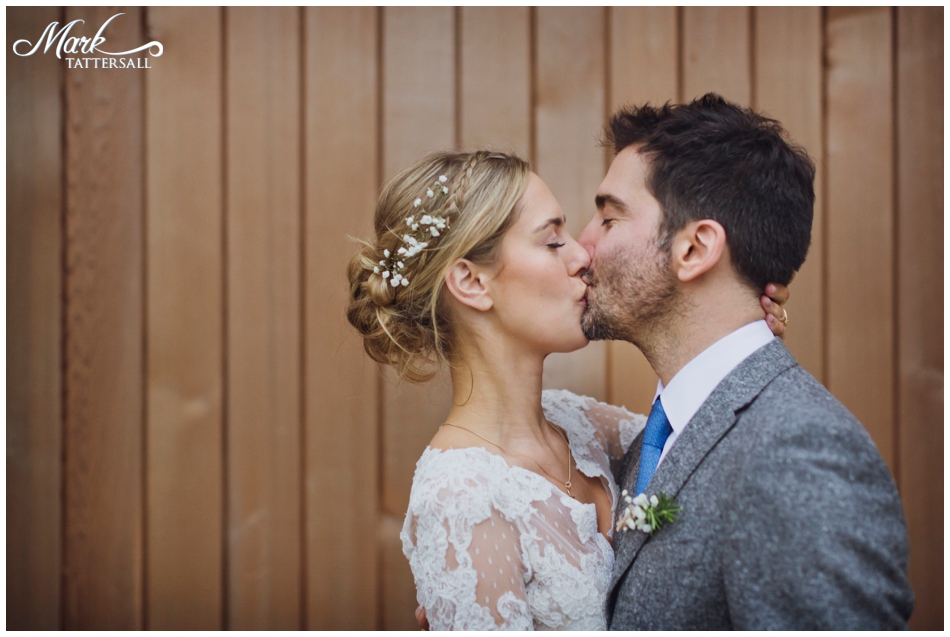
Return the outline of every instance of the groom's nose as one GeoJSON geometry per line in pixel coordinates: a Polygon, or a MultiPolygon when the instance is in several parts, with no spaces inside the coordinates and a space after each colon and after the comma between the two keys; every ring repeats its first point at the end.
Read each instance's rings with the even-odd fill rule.
{"type": "Polygon", "coordinates": [[[597,220],[595,216],[585,227],[578,237],[577,241],[587,252],[592,259],[595,253],[597,220]]]}
{"type": "Polygon", "coordinates": [[[586,249],[577,242],[573,242],[572,248],[571,273],[572,275],[583,275],[590,266],[591,258],[586,249]]]}

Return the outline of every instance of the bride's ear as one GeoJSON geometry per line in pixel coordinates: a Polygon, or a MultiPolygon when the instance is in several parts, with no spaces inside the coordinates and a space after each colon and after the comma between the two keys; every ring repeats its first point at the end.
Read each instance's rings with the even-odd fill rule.
{"type": "Polygon", "coordinates": [[[452,265],[447,274],[445,280],[448,290],[457,301],[476,310],[485,311],[489,310],[493,303],[487,288],[488,273],[482,268],[466,259],[459,259],[452,265]]]}

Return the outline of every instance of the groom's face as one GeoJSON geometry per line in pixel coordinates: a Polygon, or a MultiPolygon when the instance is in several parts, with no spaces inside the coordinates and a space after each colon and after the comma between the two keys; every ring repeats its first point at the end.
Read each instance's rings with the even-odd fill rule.
{"type": "Polygon", "coordinates": [[[588,306],[582,318],[582,329],[590,340],[625,340],[638,344],[649,338],[650,327],[673,311],[677,294],[677,280],[671,269],[669,250],[660,247],[659,230],[662,214],[659,204],[647,187],[648,163],[635,147],[629,146],[616,156],[598,190],[596,198],[597,211],[577,240],[591,254],[591,265],[588,272],[588,306]]]}

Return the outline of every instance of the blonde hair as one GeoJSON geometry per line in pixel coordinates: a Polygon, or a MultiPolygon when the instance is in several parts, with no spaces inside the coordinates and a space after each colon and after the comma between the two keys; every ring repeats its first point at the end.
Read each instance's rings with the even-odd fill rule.
{"type": "Polygon", "coordinates": [[[457,259],[464,258],[476,263],[491,263],[497,259],[502,237],[514,221],[514,207],[526,190],[530,169],[527,162],[513,155],[488,151],[470,152],[437,152],[427,156],[392,179],[385,187],[377,202],[374,218],[374,237],[362,245],[349,264],[350,301],[347,311],[347,319],[362,335],[365,350],[373,360],[393,366],[401,378],[414,382],[423,382],[434,377],[438,363],[451,361],[453,333],[441,293],[445,275],[457,259]],[[387,250],[394,254],[401,246],[406,229],[406,218],[414,214],[413,202],[441,175],[447,176],[446,186],[449,190],[440,212],[450,226],[439,237],[429,241],[429,246],[417,255],[404,260],[409,286],[394,287],[374,271],[387,250]]]}

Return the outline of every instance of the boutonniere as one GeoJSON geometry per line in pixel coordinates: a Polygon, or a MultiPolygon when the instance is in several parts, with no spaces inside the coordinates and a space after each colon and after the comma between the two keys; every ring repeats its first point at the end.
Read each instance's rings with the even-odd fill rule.
{"type": "Polygon", "coordinates": [[[650,535],[664,524],[674,522],[681,508],[676,505],[674,498],[661,492],[648,498],[643,494],[630,498],[627,490],[623,490],[621,494],[627,505],[618,521],[616,530],[619,532],[623,530],[639,530],[650,535]]]}

